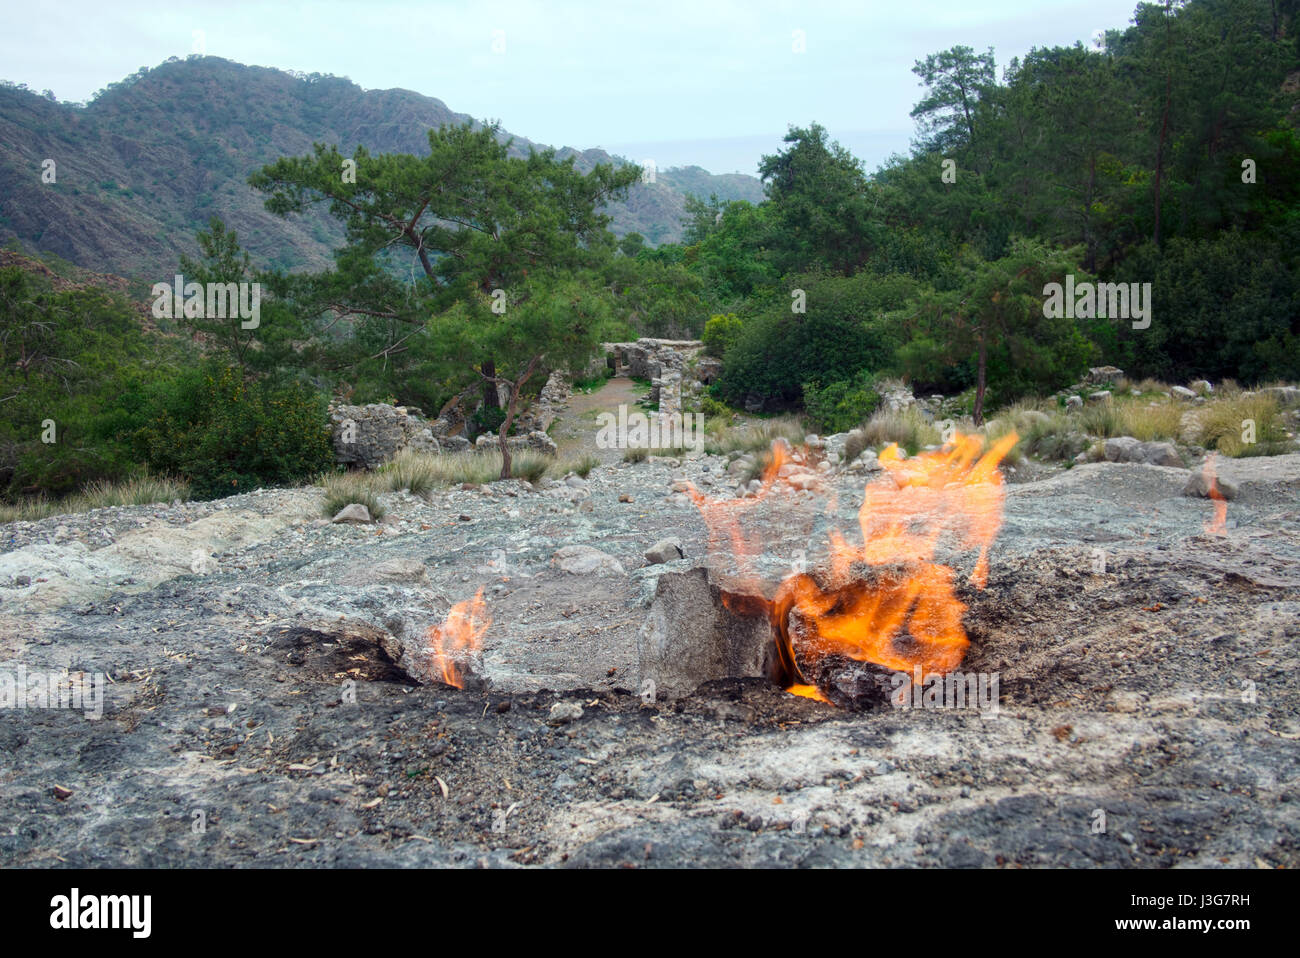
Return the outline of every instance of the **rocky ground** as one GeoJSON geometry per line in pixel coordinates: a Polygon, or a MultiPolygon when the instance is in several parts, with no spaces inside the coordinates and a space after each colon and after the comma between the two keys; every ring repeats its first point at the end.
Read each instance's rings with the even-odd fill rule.
{"type": "MultiPolygon", "coordinates": [[[[626,464],[610,456],[587,477],[537,488],[522,482],[387,498],[388,514],[376,525],[333,525],[320,518],[320,490],[265,490],[212,503],[114,509],[0,527],[0,668],[108,675],[102,719],[66,709],[0,710],[0,861],[10,865],[727,865],[1272,867],[1300,865],[1300,679],[1300,454],[1221,463],[1239,490],[1221,535],[1204,531],[1213,505],[1181,494],[1187,470],[1134,463],[1097,463],[1011,485],[986,589],[961,588],[972,645],[962,668],[1000,675],[1001,709],[840,709],[788,694],[759,678],[719,678],[680,698],[643,700],[638,646],[660,577],[709,561],[708,531],[682,483],[722,499],[736,488],[719,457],[626,464]],[[481,586],[492,620],[466,690],[421,683],[420,638],[481,586]],[[643,553],[667,535],[679,539],[685,558],[649,565],[643,553]]],[[[759,566],[778,578],[803,551],[814,564],[830,528],[852,529],[866,476],[845,471],[802,493],[784,485],[758,504],[759,566]]]]}

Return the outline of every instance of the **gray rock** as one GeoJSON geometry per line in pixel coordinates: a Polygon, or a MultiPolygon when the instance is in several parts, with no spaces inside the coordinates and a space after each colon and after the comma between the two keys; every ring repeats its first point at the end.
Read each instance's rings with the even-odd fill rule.
{"type": "Polygon", "coordinates": [[[1196,393],[1192,390],[1182,386],[1174,386],[1171,390],[1173,397],[1184,400],[1191,400],[1196,398],[1196,393]]]}
{"type": "Polygon", "coordinates": [[[1078,395],[1071,395],[1065,398],[1065,406],[1067,410],[1074,409],[1081,409],[1084,404],[1082,397],[1078,395]]]}
{"type": "Polygon", "coordinates": [[[1142,442],[1133,437],[1124,436],[1107,439],[1103,447],[1103,455],[1106,460],[1112,462],[1131,462],[1182,468],[1184,464],[1173,443],[1156,441],[1142,442]]]}
{"type": "Polygon", "coordinates": [[[353,503],[344,507],[332,518],[331,523],[369,523],[373,521],[370,512],[364,504],[353,503]]]}
{"type": "Polygon", "coordinates": [[[1093,384],[1112,384],[1116,382],[1124,376],[1123,370],[1113,366],[1098,367],[1090,368],[1088,373],[1087,382],[1093,384]]]}
{"type": "MultiPolygon", "coordinates": [[[[764,613],[749,616],[728,610],[722,599],[722,590],[704,567],[696,567],[684,573],[669,572],[659,575],[650,611],[638,634],[637,645],[641,683],[652,681],[658,695],[674,698],[691,693],[703,682],[728,677],[756,677],[766,675],[769,667],[768,656],[771,645],[771,628],[764,613]]],[[[745,603],[734,603],[738,610],[745,603]]]]}
{"type": "Polygon", "coordinates": [[[1260,393],[1274,397],[1281,405],[1285,406],[1300,403],[1300,387],[1290,386],[1272,386],[1259,390],[1260,393]]]}
{"type": "Polygon", "coordinates": [[[427,570],[424,564],[418,560],[401,558],[383,561],[374,566],[372,571],[375,578],[382,581],[407,582],[419,582],[427,580],[427,570]]]}
{"type": "Polygon", "coordinates": [[[1140,443],[1132,452],[1132,461],[1136,461],[1154,465],[1183,468],[1184,464],[1174,445],[1170,442],[1152,441],[1140,443]]]}
{"type": "Polygon", "coordinates": [[[365,406],[339,405],[331,407],[330,416],[336,461],[343,465],[355,465],[370,469],[389,461],[398,453],[406,449],[433,454],[439,452],[441,447],[430,424],[421,417],[418,409],[384,404],[370,404],[365,406]]]}
{"type": "Polygon", "coordinates": [[[1101,390],[1089,394],[1087,398],[1090,404],[1098,404],[1109,403],[1113,397],[1109,390],[1101,390]]]}
{"type": "Polygon", "coordinates": [[[584,711],[580,704],[572,702],[557,702],[552,705],[548,717],[548,722],[555,725],[566,724],[582,718],[584,711]]]}
{"type": "Polygon", "coordinates": [[[668,537],[657,542],[645,552],[645,558],[649,564],[659,564],[673,561],[684,557],[684,552],[680,540],[675,537],[668,537]]]}
{"type": "Polygon", "coordinates": [[[625,575],[625,571],[621,564],[613,556],[592,547],[583,545],[572,545],[563,547],[555,552],[553,560],[561,571],[579,575],[625,575]]]}
{"type": "Polygon", "coordinates": [[[1142,443],[1134,437],[1114,437],[1106,440],[1103,449],[1104,458],[1111,462],[1127,462],[1132,461],[1133,451],[1142,443]]]}
{"type": "Polygon", "coordinates": [[[452,453],[462,453],[472,448],[470,441],[464,436],[456,435],[458,436],[449,436],[440,440],[440,445],[444,451],[452,453]]]}
{"type": "MultiPolygon", "coordinates": [[[[1182,495],[1191,497],[1210,498],[1211,479],[1207,470],[1203,468],[1193,471],[1187,482],[1182,489],[1182,495]]],[[[1214,478],[1213,485],[1226,501],[1236,499],[1239,493],[1238,484],[1220,475],[1214,478]]]]}

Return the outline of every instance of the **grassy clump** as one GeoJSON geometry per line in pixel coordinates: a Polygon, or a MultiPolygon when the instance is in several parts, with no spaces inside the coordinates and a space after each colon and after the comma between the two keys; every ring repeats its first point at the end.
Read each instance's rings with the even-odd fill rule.
{"type": "MultiPolygon", "coordinates": [[[[403,451],[386,464],[371,472],[326,473],[317,483],[327,492],[323,509],[333,515],[344,505],[355,502],[365,505],[377,519],[384,512],[376,497],[383,493],[405,490],[427,499],[435,489],[467,484],[481,485],[500,480],[502,459],[499,449],[492,448],[449,454],[432,454],[403,451]]],[[[536,482],[556,466],[555,460],[545,454],[529,450],[512,451],[511,477],[536,482]]],[[[567,464],[568,468],[585,475],[596,462],[591,456],[589,464],[584,460],[567,464]]]]}
{"type": "Polygon", "coordinates": [[[1088,434],[1104,438],[1110,438],[1124,435],[1124,423],[1117,405],[1112,401],[1086,406],[1078,415],[1080,425],[1088,434]]]}
{"type": "Polygon", "coordinates": [[[1200,426],[1200,439],[1203,446],[1231,457],[1274,455],[1290,451],[1295,445],[1287,439],[1277,401],[1272,395],[1257,395],[1216,402],[1207,407],[1202,416],[1200,426]],[[1254,442],[1249,442],[1251,423],[1254,431],[1254,442]]]}
{"type": "Polygon", "coordinates": [[[867,447],[876,447],[895,443],[910,455],[915,455],[922,447],[940,444],[942,439],[940,432],[932,423],[928,422],[918,408],[912,406],[902,410],[879,410],[861,428],[867,447]]]}
{"type": "Polygon", "coordinates": [[[385,507],[379,502],[376,487],[383,482],[378,473],[351,472],[325,474],[318,482],[325,493],[321,508],[322,516],[332,518],[341,510],[350,504],[359,504],[366,507],[372,519],[379,520],[385,513],[385,507]]]}
{"type": "Polygon", "coordinates": [[[725,455],[732,452],[757,453],[769,450],[773,441],[782,438],[794,446],[802,445],[807,434],[806,424],[801,418],[792,416],[780,416],[752,424],[721,428],[705,446],[706,452],[715,455],[725,455]]]}
{"type": "Polygon", "coordinates": [[[51,499],[43,495],[23,499],[11,504],[0,504],[0,522],[35,521],[54,515],[81,513],[96,509],[123,506],[149,505],[190,499],[190,485],[185,481],[165,476],[157,476],[143,473],[122,481],[96,480],[77,493],[60,500],[51,499]]]}
{"type": "Polygon", "coordinates": [[[599,466],[600,460],[592,455],[586,454],[577,458],[557,461],[552,464],[548,474],[561,479],[571,473],[585,479],[594,467],[599,466]]]}

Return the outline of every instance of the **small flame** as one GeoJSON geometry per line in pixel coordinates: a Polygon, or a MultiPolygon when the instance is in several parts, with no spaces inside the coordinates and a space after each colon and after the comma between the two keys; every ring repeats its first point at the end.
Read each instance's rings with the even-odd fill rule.
{"type": "Polygon", "coordinates": [[[1217,485],[1214,463],[1215,456],[1211,454],[1206,460],[1202,470],[1208,486],[1207,494],[1214,504],[1214,513],[1212,519],[1205,524],[1205,534],[1222,535],[1226,526],[1226,518],[1227,506],[1226,499],[1217,485]]]}
{"type": "Polygon", "coordinates": [[[483,600],[483,590],[481,586],[473,598],[454,604],[443,623],[430,627],[427,634],[433,659],[432,668],[435,679],[455,688],[464,688],[465,666],[470,656],[479,650],[482,638],[492,620],[483,600]]]}

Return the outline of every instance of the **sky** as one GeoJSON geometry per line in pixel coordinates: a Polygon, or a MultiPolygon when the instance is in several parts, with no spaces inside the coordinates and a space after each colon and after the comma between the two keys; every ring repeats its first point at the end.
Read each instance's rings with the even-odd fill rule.
{"type": "Polygon", "coordinates": [[[995,51],[999,70],[1035,46],[1070,45],[1129,23],[1138,0],[855,0],[793,3],[776,0],[663,0],[657,3],[610,0],[443,2],[371,0],[174,2],[161,7],[157,0],[40,0],[8,13],[0,41],[0,77],[76,102],[144,67],[198,51],[251,65],[346,76],[366,89],[403,88],[441,99],[454,111],[500,121],[506,130],[542,144],[606,150],[638,162],[653,160],[659,169],[694,164],[716,173],[755,173],[761,156],[777,152],[789,127],[819,123],[873,171],[893,153],[907,152],[915,127],[908,113],[923,91],[911,69],[916,60],[958,44],[995,51]]]}

